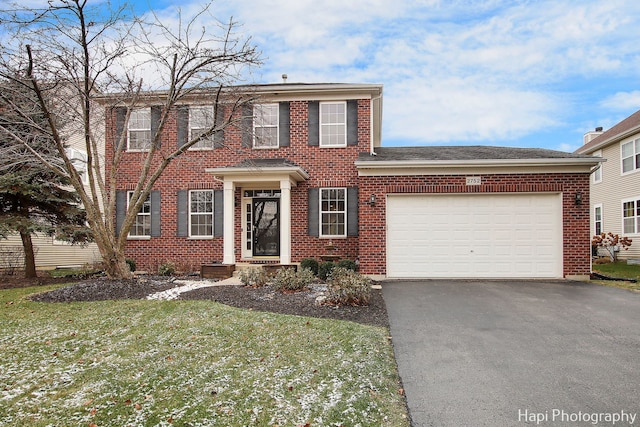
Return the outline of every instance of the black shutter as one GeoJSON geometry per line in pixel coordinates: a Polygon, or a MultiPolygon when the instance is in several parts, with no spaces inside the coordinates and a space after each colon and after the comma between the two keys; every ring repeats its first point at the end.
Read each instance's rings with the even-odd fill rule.
{"type": "Polygon", "coordinates": [[[358,208],[359,205],[358,200],[358,187],[352,187],[347,189],[347,236],[358,236],[359,223],[358,220],[359,215],[358,208]]]}
{"type": "Polygon", "coordinates": [[[279,147],[288,147],[290,144],[290,106],[289,102],[279,102],[279,147]]]}
{"type": "Polygon", "coordinates": [[[252,148],[253,144],[253,107],[250,105],[244,105],[242,109],[242,117],[241,121],[242,125],[242,148],[252,148]]]}
{"type": "Polygon", "coordinates": [[[151,212],[151,237],[160,237],[161,233],[161,198],[160,191],[155,190],[150,192],[151,212]]]}
{"type": "Polygon", "coordinates": [[[308,146],[319,146],[319,127],[320,123],[319,110],[319,101],[308,101],[308,146]]]}
{"type": "Polygon", "coordinates": [[[120,233],[126,215],[127,207],[127,191],[116,191],[116,236],[120,233]]]}
{"type": "MultiPolygon", "coordinates": [[[[116,126],[113,145],[114,145],[114,151],[117,150],[119,143],[124,131],[126,118],[127,108],[125,107],[115,107],[115,120],[116,126]]],[[[126,136],[125,138],[123,150],[126,150],[127,145],[126,140],[126,136]]]]}
{"type": "Polygon", "coordinates": [[[189,126],[189,106],[180,106],[177,110],[177,148],[181,147],[188,142],[189,126]]]}
{"type": "Polygon", "coordinates": [[[347,124],[347,146],[358,146],[358,104],[357,100],[348,100],[347,103],[347,110],[346,114],[347,124]]]}
{"type": "Polygon", "coordinates": [[[155,148],[160,149],[161,147],[161,139],[160,135],[155,136],[158,133],[162,110],[160,106],[151,106],[151,138],[156,141],[157,147],[155,148]]]}
{"type": "Polygon", "coordinates": [[[310,188],[308,191],[308,234],[311,236],[319,236],[319,188],[310,188]]]}
{"type": "Polygon", "coordinates": [[[188,237],[189,233],[188,229],[189,217],[188,219],[189,211],[188,207],[189,205],[189,192],[186,190],[179,190],[177,193],[177,237],[188,237]]]}
{"type": "MultiPolygon", "coordinates": [[[[214,190],[214,237],[222,237],[224,233],[224,190],[214,190]]],[[[233,236],[229,237],[233,239],[233,236]]]]}
{"type": "MultiPolygon", "coordinates": [[[[224,122],[224,109],[222,105],[218,104],[215,108],[215,123],[216,127],[220,127],[224,122]]],[[[214,133],[213,137],[214,147],[219,148],[224,146],[224,127],[214,133]]]]}

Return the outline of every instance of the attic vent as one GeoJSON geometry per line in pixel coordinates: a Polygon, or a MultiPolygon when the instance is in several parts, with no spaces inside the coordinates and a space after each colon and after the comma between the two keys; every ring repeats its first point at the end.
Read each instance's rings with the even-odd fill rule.
{"type": "Polygon", "coordinates": [[[597,132],[601,132],[603,131],[603,127],[596,127],[595,130],[597,132]]]}
{"type": "Polygon", "coordinates": [[[285,83],[287,82],[287,78],[288,78],[287,74],[282,74],[282,79],[284,84],[285,83]]]}

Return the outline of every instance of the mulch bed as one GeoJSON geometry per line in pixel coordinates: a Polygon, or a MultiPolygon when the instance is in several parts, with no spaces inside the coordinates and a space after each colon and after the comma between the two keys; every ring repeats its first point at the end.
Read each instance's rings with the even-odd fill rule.
{"type": "MultiPolygon", "coordinates": [[[[291,293],[278,292],[268,286],[257,288],[238,286],[213,286],[193,290],[179,295],[182,300],[211,300],[234,307],[285,314],[352,321],[364,324],[389,327],[387,313],[381,290],[373,288],[368,306],[342,306],[320,305],[316,303],[317,290],[312,289],[291,293]]],[[[33,295],[30,299],[40,302],[64,302],[133,299],[142,299],[150,294],[163,291],[177,286],[173,278],[157,277],[141,277],[130,280],[111,280],[104,278],[96,278],[81,280],[68,286],[44,293],[33,295]]],[[[68,283],[70,279],[61,279],[49,280],[45,279],[26,281],[15,278],[10,281],[0,279],[0,288],[31,286],[54,283],[68,283]]]]}

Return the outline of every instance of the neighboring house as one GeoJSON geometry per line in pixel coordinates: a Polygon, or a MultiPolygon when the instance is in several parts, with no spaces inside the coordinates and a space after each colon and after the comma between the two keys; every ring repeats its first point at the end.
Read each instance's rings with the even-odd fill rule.
{"type": "MultiPolygon", "coordinates": [[[[235,119],[244,126],[230,127],[179,157],[159,180],[129,233],[126,256],[134,259],[140,268],[152,271],[166,261],[186,270],[198,270],[202,264],[297,263],[306,258],[337,257],[358,260],[362,274],[391,277],[489,277],[557,278],[590,275],[589,174],[599,161],[588,156],[537,149],[486,147],[381,147],[382,85],[371,84],[281,84],[252,86],[258,101],[235,119]]],[[[134,188],[145,146],[140,137],[151,134],[159,106],[152,104],[134,111],[128,124],[121,123],[125,112],[116,107],[107,118],[106,158],[108,163],[119,131],[127,131],[128,145],[118,175],[116,228],[120,227],[130,191],[134,188]]],[[[163,129],[161,150],[181,144],[214,113],[203,95],[178,107],[163,129]]]]}
{"type": "MultiPolygon", "coordinates": [[[[35,254],[36,268],[40,270],[47,270],[64,267],[82,267],[86,265],[90,266],[101,261],[101,257],[97,247],[94,243],[73,245],[41,233],[32,234],[32,240],[35,254]]],[[[19,234],[12,234],[6,239],[0,239],[0,269],[15,270],[24,269],[24,253],[21,239],[19,234]]],[[[83,178],[86,187],[88,188],[88,177],[86,168],[87,156],[84,145],[84,141],[77,133],[69,138],[67,151],[77,170],[83,178]]]]}
{"type": "Polygon", "coordinates": [[[640,258],[640,110],[605,131],[601,127],[585,134],[584,143],[575,153],[597,156],[606,159],[601,166],[593,171],[591,182],[591,235],[609,232],[630,238],[634,241],[627,251],[621,250],[617,256],[621,259],[640,258]]]}

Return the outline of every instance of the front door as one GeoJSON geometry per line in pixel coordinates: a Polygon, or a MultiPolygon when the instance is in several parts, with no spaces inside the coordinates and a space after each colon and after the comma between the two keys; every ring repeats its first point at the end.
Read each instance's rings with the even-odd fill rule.
{"type": "Polygon", "coordinates": [[[253,198],[251,204],[252,232],[252,254],[254,257],[269,256],[280,256],[280,243],[279,212],[280,200],[276,198],[253,198]]]}

